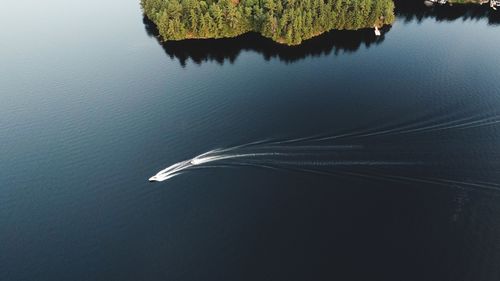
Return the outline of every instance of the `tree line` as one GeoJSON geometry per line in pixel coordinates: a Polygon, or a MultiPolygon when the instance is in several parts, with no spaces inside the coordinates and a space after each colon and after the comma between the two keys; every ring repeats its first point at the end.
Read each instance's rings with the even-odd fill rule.
{"type": "Polygon", "coordinates": [[[290,45],[300,44],[302,41],[333,29],[340,30],[353,30],[390,24],[395,20],[393,0],[204,0],[140,0],[145,15],[155,23],[163,40],[179,40],[193,38],[214,38],[233,37],[251,31],[255,31],[278,42],[290,45]]]}

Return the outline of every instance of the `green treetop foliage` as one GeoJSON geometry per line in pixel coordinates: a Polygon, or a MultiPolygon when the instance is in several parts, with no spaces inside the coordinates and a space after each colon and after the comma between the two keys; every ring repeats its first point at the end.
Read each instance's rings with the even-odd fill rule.
{"type": "Polygon", "coordinates": [[[290,45],[300,44],[302,41],[333,29],[340,30],[353,30],[390,24],[395,20],[393,0],[204,0],[140,0],[145,15],[157,25],[160,34],[164,40],[179,40],[193,38],[214,38],[233,37],[251,31],[255,31],[278,42],[290,45]]]}

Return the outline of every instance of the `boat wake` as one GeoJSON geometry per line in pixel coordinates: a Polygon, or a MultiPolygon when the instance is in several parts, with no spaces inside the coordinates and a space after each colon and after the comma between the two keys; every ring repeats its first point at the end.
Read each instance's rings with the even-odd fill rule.
{"type": "MultiPolygon", "coordinates": [[[[306,160],[316,157],[322,157],[322,158],[333,153],[348,150],[361,149],[360,145],[327,145],[323,146],[299,145],[271,145],[268,143],[261,142],[257,143],[253,143],[222,149],[215,149],[204,153],[187,160],[176,163],[162,170],[148,180],[154,182],[161,182],[172,178],[187,170],[203,167],[211,167],[215,164],[236,165],[248,165],[266,167],[284,165],[330,166],[335,165],[376,165],[381,163],[366,161],[334,161],[320,160],[316,161],[306,160]]],[[[392,163],[384,163],[388,165],[392,163]]]]}
{"type": "MultiPolygon", "coordinates": [[[[163,182],[189,171],[204,168],[238,167],[245,166],[329,175],[338,175],[390,181],[425,183],[444,185],[480,187],[488,189],[500,190],[500,185],[469,177],[467,180],[454,178],[461,173],[479,175],[485,172],[475,170],[475,164],[472,160],[481,161],[482,166],[486,163],[491,170],[498,168],[497,154],[486,153],[464,155],[464,153],[478,153],[476,149],[470,148],[469,140],[457,145],[457,137],[451,134],[449,145],[442,145],[443,132],[467,132],[472,129],[485,129],[500,125],[500,114],[492,114],[470,115],[465,112],[456,112],[443,116],[424,115],[410,122],[388,124],[384,127],[363,129],[331,135],[317,135],[290,139],[272,140],[262,140],[226,148],[213,149],[189,159],[174,164],[160,171],[148,180],[154,182],[163,182]],[[448,177],[440,177],[442,171],[448,171],[448,177]],[[452,159],[466,159],[458,164],[452,159]],[[415,176],[417,170],[419,177],[415,176]]],[[[479,150],[484,149],[480,145],[479,150]]]]}

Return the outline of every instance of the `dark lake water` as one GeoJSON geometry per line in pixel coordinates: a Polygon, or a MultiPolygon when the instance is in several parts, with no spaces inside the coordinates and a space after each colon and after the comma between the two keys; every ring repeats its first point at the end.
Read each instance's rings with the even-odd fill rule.
{"type": "Polygon", "coordinates": [[[138,0],[43,1],[5,0],[0,11],[0,280],[314,280],[499,281],[500,273],[500,15],[480,6],[427,8],[418,1],[397,2],[397,21],[377,39],[371,30],[355,32],[331,32],[293,48],[279,46],[252,33],[235,39],[179,42],[160,45],[154,36],[154,30],[142,16],[138,0]],[[188,159],[168,180],[152,184],[147,180],[161,170],[188,159]]]}

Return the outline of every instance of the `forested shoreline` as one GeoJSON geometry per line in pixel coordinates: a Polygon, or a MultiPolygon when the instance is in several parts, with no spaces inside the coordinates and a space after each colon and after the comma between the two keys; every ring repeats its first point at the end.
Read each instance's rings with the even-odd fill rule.
{"type": "Polygon", "coordinates": [[[160,35],[164,41],[200,38],[219,38],[234,37],[252,31],[258,32],[264,36],[272,39],[277,42],[289,45],[297,45],[303,41],[331,30],[355,30],[365,28],[380,27],[394,22],[394,4],[392,0],[208,0],[204,1],[196,0],[141,0],[143,11],[146,17],[156,24],[160,35]]]}

